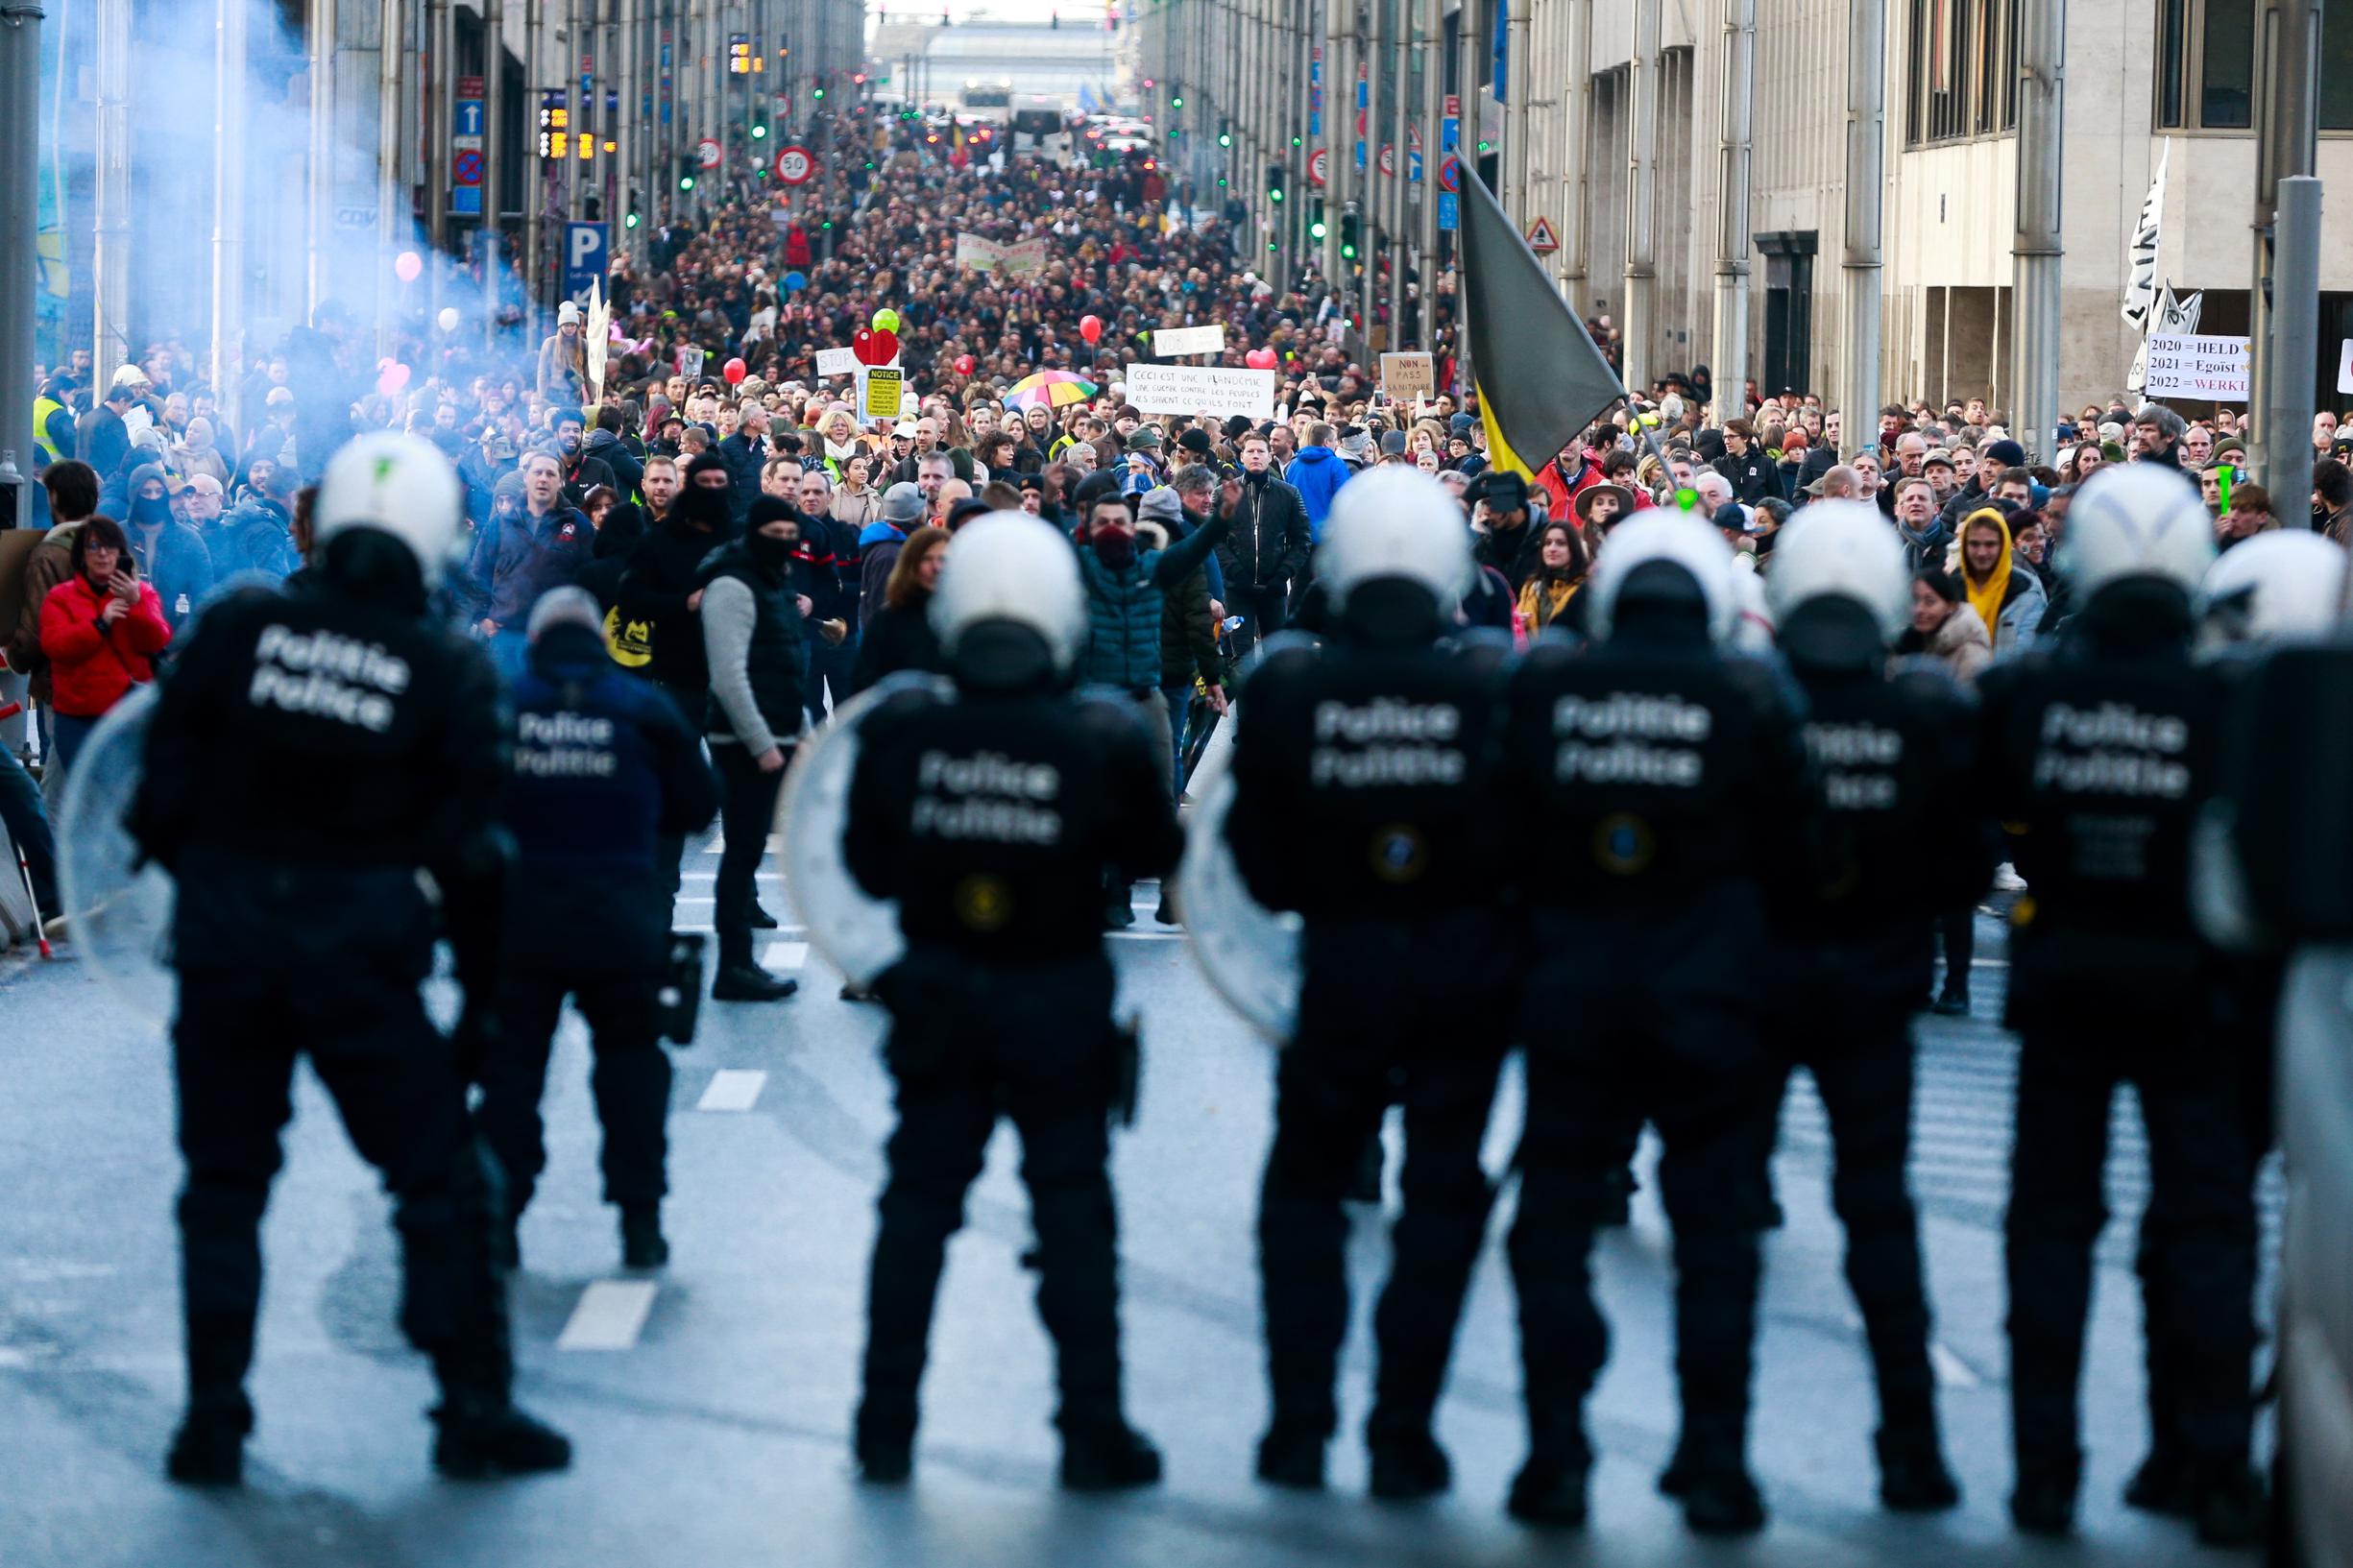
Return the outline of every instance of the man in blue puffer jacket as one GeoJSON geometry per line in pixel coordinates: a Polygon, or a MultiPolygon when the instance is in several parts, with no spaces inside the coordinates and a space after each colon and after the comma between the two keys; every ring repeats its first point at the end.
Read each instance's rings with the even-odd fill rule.
{"type": "Polygon", "coordinates": [[[1307,443],[1283,471],[1283,480],[1298,491],[1305,505],[1311,541],[1320,543],[1333,496],[1350,475],[1349,468],[1334,448],[1335,432],[1329,423],[1316,422],[1307,427],[1307,443]]]}

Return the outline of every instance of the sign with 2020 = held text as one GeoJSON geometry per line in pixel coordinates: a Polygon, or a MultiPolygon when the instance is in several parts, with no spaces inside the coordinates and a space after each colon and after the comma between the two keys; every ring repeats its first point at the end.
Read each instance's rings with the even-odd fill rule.
{"type": "Polygon", "coordinates": [[[1392,399],[1428,397],[1435,391],[1433,358],[1428,352],[1383,352],[1379,357],[1381,386],[1392,399]]]}
{"type": "Polygon", "coordinates": [[[1239,415],[1251,420],[1273,419],[1276,374],[1271,370],[1229,369],[1201,366],[1135,364],[1127,369],[1127,404],[1141,413],[1205,414],[1224,418],[1239,415]]]}
{"type": "Polygon", "coordinates": [[[2147,341],[2147,371],[2144,390],[2150,396],[2180,396],[2230,402],[2247,402],[2249,396],[2250,369],[2250,339],[2245,336],[2150,334],[2147,341]]]}
{"type": "Polygon", "coordinates": [[[1222,353],[1225,349],[1225,329],[1219,324],[1201,326],[1161,329],[1152,332],[1152,350],[1155,354],[1164,357],[1222,353]]]}

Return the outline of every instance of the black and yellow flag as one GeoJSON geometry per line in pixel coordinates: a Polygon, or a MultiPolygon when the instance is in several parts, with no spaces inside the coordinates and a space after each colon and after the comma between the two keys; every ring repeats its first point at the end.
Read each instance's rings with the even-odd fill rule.
{"type": "Polygon", "coordinates": [[[1534,472],[1626,392],[1616,374],[1524,242],[1513,222],[1472,169],[1464,167],[1462,191],[1463,285],[1471,365],[1492,463],[1533,479],[1534,472]]]}

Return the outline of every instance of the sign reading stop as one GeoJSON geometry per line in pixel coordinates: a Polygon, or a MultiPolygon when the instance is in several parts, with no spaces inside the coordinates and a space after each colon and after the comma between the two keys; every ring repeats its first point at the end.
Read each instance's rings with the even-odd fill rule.
{"type": "Polygon", "coordinates": [[[716,169],[720,163],[722,156],[720,143],[716,138],[704,137],[699,140],[697,146],[697,161],[700,168],[707,171],[716,169]]]}
{"type": "Polygon", "coordinates": [[[774,167],[778,179],[787,185],[797,185],[807,181],[814,174],[816,166],[813,156],[805,146],[790,145],[781,149],[777,155],[774,167]]]}
{"type": "Polygon", "coordinates": [[[1308,164],[1308,176],[1312,183],[1320,187],[1327,184],[1329,157],[1328,150],[1320,148],[1311,155],[1308,164]]]}

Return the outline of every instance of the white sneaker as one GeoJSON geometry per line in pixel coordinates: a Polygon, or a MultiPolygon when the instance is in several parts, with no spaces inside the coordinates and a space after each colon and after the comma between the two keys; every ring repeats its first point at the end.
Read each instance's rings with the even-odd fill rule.
{"type": "Polygon", "coordinates": [[[2019,876],[2011,862],[2005,861],[1999,864],[1994,874],[1993,888],[1999,892],[2013,893],[2025,891],[2027,885],[2025,880],[2019,876]]]}
{"type": "Polygon", "coordinates": [[[70,941],[71,937],[67,917],[61,915],[42,923],[41,931],[43,937],[53,943],[70,941]]]}

